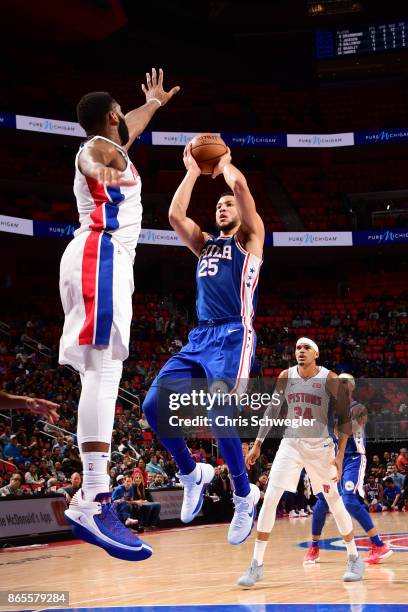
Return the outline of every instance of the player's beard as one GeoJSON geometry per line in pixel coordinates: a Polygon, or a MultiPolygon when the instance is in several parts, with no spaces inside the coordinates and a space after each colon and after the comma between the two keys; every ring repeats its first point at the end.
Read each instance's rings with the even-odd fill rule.
{"type": "Polygon", "coordinates": [[[125,120],[121,117],[119,117],[118,133],[121,141],[122,146],[126,145],[128,143],[129,139],[129,132],[128,127],[125,120]]]}
{"type": "Polygon", "coordinates": [[[217,231],[228,232],[235,228],[239,226],[239,222],[233,220],[228,223],[222,226],[220,226],[217,222],[216,224],[217,231]]]}

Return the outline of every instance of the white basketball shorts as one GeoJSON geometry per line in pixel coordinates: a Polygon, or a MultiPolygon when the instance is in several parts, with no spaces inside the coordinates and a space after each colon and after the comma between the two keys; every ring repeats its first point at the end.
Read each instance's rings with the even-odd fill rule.
{"type": "Polygon", "coordinates": [[[301,472],[304,467],[309,476],[314,494],[321,492],[329,493],[332,487],[337,485],[331,480],[337,473],[336,467],[332,463],[335,457],[335,445],[331,437],[319,439],[297,438],[283,438],[273,461],[268,481],[273,485],[292,492],[296,492],[301,472]]]}
{"type": "Polygon", "coordinates": [[[128,357],[129,347],[130,327],[132,318],[132,295],[134,290],[133,269],[133,262],[129,251],[108,234],[103,232],[90,231],[79,234],[69,244],[62,257],[60,267],[60,294],[65,316],[63,332],[60,342],[59,363],[71,365],[80,372],[84,373],[84,355],[86,347],[93,346],[101,347],[112,345],[112,359],[124,360],[128,357]]]}

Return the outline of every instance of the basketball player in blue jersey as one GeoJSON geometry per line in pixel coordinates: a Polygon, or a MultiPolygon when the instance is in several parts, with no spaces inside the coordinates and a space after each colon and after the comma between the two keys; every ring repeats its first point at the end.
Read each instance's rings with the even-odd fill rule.
{"type": "MultiPolygon", "coordinates": [[[[351,517],[346,510],[337,488],[337,483],[341,477],[344,453],[351,428],[347,406],[347,397],[337,375],[316,363],[319,353],[318,345],[310,338],[299,338],[296,343],[295,354],[297,365],[281,372],[278,378],[275,391],[280,394],[281,402],[277,406],[269,405],[264,416],[271,418],[278,414],[285,400],[287,405],[287,418],[300,427],[287,427],[271,467],[267,488],[257,524],[257,534],[252,561],[247,571],[238,581],[238,585],[248,588],[263,578],[263,561],[269,537],[275,522],[277,506],[285,490],[296,492],[302,468],[306,469],[315,494],[322,492],[335,519],[339,531],[345,542],[347,550],[347,568],[342,580],[352,582],[363,580],[364,564],[360,558],[355,544],[351,517]],[[339,444],[337,450],[331,436],[331,401],[335,402],[338,419],[339,444]]],[[[247,466],[252,466],[259,457],[262,444],[271,427],[266,423],[261,425],[253,447],[246,457],[247,466]]]]}
{"type": "Polygon", "coordinates": [[[132,316],[133,264],[142,216],[140,176],[128,157],[127,151],[138,135],[143,131],[158,108],[164,106],[180,88],[176,87],[167,92],[163,89],[163,72],[153,69],[142,89],[146,97],[146,104],[124,115],[118,102],[107,92],[86,93],[77,106],[78,121],[88,136],[76,155],[74,190],[79,214],[80,226],[63,254],[60,271],[60,291],[65,317],[64,328],[60,343],[59,363],[72,365],[80,374],[82,387],[78,408],[78,439],[83,467],[83,486],[74,496],[65,514],[77,537],[102,548],[109,554],[120,559],[137,561],[151,556],[152,548],[139,539],[122,524],[110,501],[108,467],[116,401],[123,362],[128,357],[130,328],[132,316]]]}
{"type": "MultiPolygon", "coordinates": [[[[204,487],[213,479],[214,471],[212,466],[204,463],[196,464],[187,447],[180,430],[171,435],[160,435],[160,425],[168,416],[170,394],[162,393],[166,386],[177,392],[189,392],[192,378],[206,380],[208,390],[217,388],[217,382],[231,393],[243,392],[254,359],[256,342],[253,320],[256,306],[258,276],[261,267],[264,238],[264,227],[243,174],[232,164],[229,150],[220,160],[213,173],[213,177],[222,174],[231,191],[221,196],[216,205],[215,217],[219,233],[217,237],[205,233],[187,214],[193,189],[201,172],[191,153],[189,144],[184,151],[184,162],[187,172],[173,198],[169,211],[169,220],[179,237],[198,259],[196,276],[197,290],[196,302],[198,326],[190,332],[188,344],[165,364],[148,392],[142,409],[153,430],[157,432],[163,444],[174,457],[179,467],[179,477],[184,486],[184,496],[180,519],[185,523],[191,522],[201,509],[204,487]]],[[[229,544],[240,544],[249,536],[254,522],[255,510],[260,494],[256,486],[249,483],[239,438],[235,431],[225,427],[214,428],[213,422],[213,430],[218,442],[220,453],[228,465],[235,485],[234,498],[235,510],[228,534],[229,544]]]]}
{"type": "MultiPolygon", "coordinates": [[[[382,541],[374,525],[367,508],[364,503],[364,481],[366,465],[365,444],[365,426],[368,415],[366,407],[353,399],[353,394],[355,387],[355,380],[353,376],[343,372],[339,377],[346,390],[349,403],[352,426],[352,434],[347,441],[344,457],[341,486],[343,502],[348,512],[361,526],[370,538],[371,544],[369,555],[365,560],[368,564],[376,564],[390,556],[393,552],[386,543],[382,541]]],[[[312,525],[312,542],[304,560],[304,564],[312,564],[320,560],[319,542],[329,508],[324,496],[320,493],[313,510],[312,525]]]]}

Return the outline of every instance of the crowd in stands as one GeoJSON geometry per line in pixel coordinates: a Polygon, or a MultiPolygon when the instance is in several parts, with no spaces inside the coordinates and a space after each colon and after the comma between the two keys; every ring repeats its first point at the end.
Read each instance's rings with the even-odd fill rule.
{"type": "MultiPolygon", "coordinates": [[[[353,298],[331,296],[317,304],[311,293],[281,295],[277,301],[273,296],[264,296],[257,321],[258,341],[256,376],[275,376],[293,362],[293,344],[298,336],[307,335],[317,339],[320,347],[321,363],[337,371],[351,371],[360,381],[358,386],[369,409],[375,412],[375,420],[395,421],[400,432],[408,427],[407,389],[404,385],[408,347],[406,337],[407,295],[402,292],[396,297],[383,292],[362,293],[354,292],[353,298]],[[364,384],[371,377],[388,378],[375,389],[364,384]]],[[[5,391],[23,395],[36,395],[59,403],[60,418],[57,428],[24,410],[0,417],[0,475],[1,495],[60,492],[69,501],[81,485],[81,462],[75,438],[77,406],[80,390],[78,375],[72,369],[56,366],[60,321],[49,314],[47,319],[9,318],[10,329],[0,342],[0,373],[5,391]]],[[[192,324],[187,311],[175,306],[183,301],[180,296],[163,300],[153,295],[136,295],[129,358],[125,364],[117,405],[112,444],[111,486],[118,510],[124,523],[137,530],[155,528],[159,522],[160,508],[153,500],[149,491],[178,484],[175,462],[162,447],[149,427],[142,410],[144,395],[159,368],[172,354],[180,349],[192,324]]],[[[368,479],[373,476],[379,492],[374,498],[367,488],[367,501],[376,499],[376,508],[403,508],[406,500],[406,451],[397,459],[386,452],[378,467],[378,458],[374,456],[367,472],[368,479]]],[[[190,447],[196,461],[211,461],[216,467],[216,475],[209,489],[203,510],[211,520],[221,516],[227,519],[232,510],[232,482],[221,457],[217,457],[208,440],[190,439],[190,447]]],[[[308,515],[313,504],[310,485],[306,475],[300,482],[297,495],[286,493],[277,511],[292,517],[308,515]]],[[[273,451],[267,447],[249,477],[265,491],[268,469],[273,459],[273,451]]]]}

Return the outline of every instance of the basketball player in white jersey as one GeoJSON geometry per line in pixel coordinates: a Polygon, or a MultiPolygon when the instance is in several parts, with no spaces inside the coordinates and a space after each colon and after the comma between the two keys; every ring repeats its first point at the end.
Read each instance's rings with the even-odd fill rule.
{"type": "MultiPolygon", "coordinates": [[[[301,471],[304,467],[311,481],[314,494],[323,493],[346,545],[348,557],[347,568],[342,580],[349,582],[362,580],[364,565],[358,554],[353,534],[352,520],[346,510],[336,484],[341,478],[344,452],[351,429],[351,425],[347,408],[347,396],[336,374],[316,364],[319,353],[318,345],[312,340],[307,338],[300,338],[296,344],[295,354],[297,365],[281,372],[277,381],[276,390],[281,395],[282,401],[276,409],[272,406],[267,409],[265,415],[270,417],[272,413],[276,413],[286,399],[288,409],[287,418],[293,420],[304,419],[298,429],[287,428],[273,462],[265,495],[257,526],[257,537],[252,562],[246,573],[239,579],[238,584],[245,587],[252,586],[263,577],[263,559],[270,533],[274,525],[277,506],[285,490],[296,492],[301,471]],[[331,432],[329,400],[335,399],[339,440],[337,454],[331,432]]],[[[246,459],[247,465],[252,465],[259,456],[262,443],[271,427],[261,426],[256,441],[246,459]]]]}
{"type": "Polygon", "coordinates": [[[60,271],[60,293],[65,315],[64,329],[60,343],[59,364],[71,364],[81,375],[82,389],[78,409],[78,439],[83,467],[83,487],[74,497],[66,514],[76,536],[103,548],[111,555],[120,559],[139,560],[149,557],[153,550],[124,527],[110,503],[108,465],[116,401],[122,370],[122,362],[127,358],[132,315],[133,263],[142,220],[141,180],[127,153],[137,136],[143,131],[158,108],[165,105],[180,88],[176,86],[167,93],[163,87],[163,71],[153,69],[142,89],[147,99],[144,105],[124,115],[119,104],[106,92],[95,92],[84,95],[77,107],[78,119],[88,138],[81,146],[76,157],[74,190],[79,214],[80,226],[62,257],[60,271]]]}

